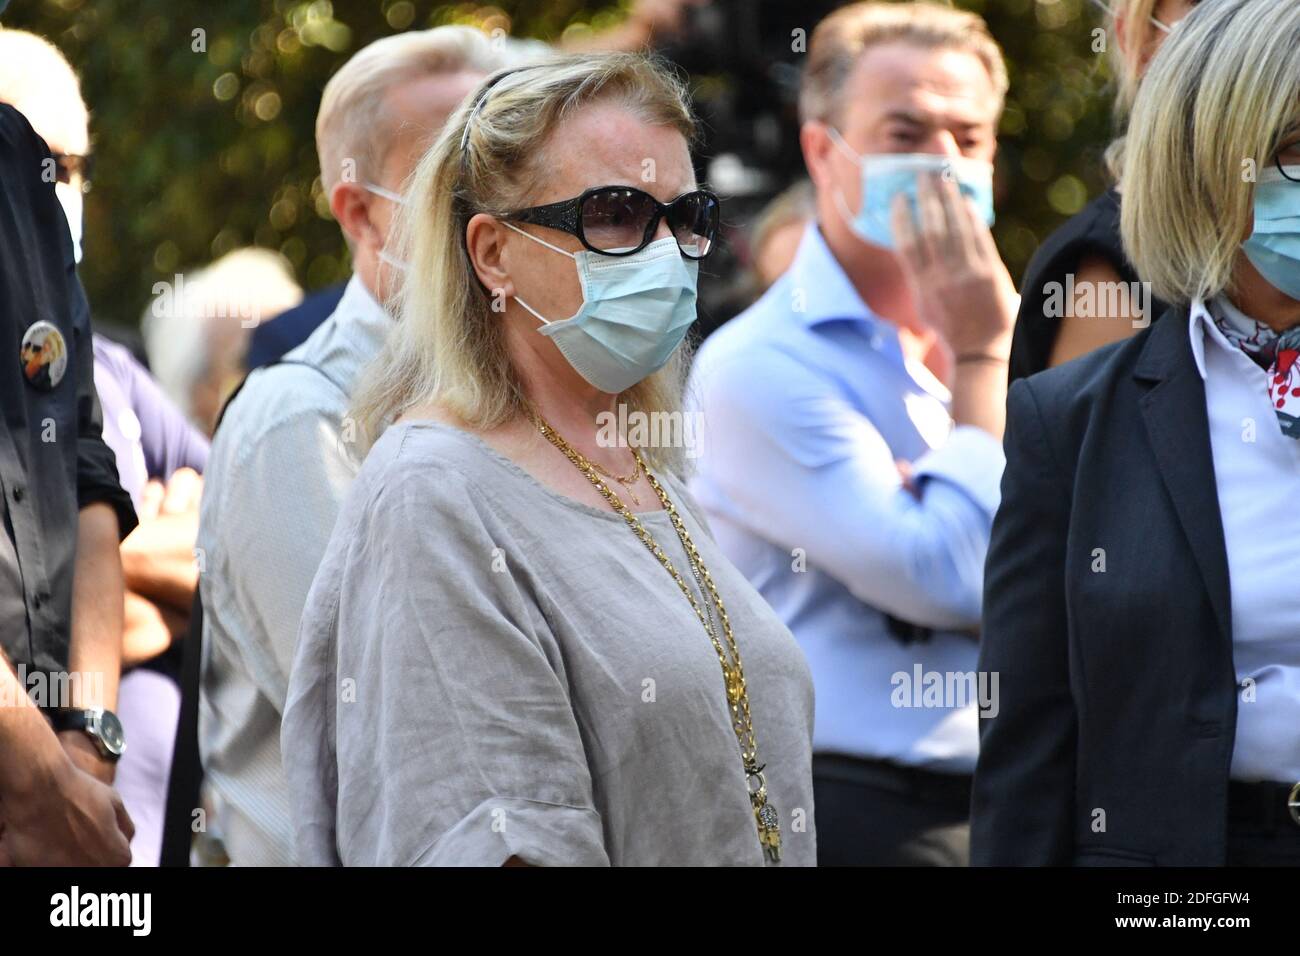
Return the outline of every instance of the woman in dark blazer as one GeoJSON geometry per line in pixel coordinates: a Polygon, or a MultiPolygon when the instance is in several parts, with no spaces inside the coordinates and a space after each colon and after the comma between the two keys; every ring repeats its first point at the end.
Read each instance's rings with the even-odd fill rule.
{"type": "Polygon", "coordinates": [[[1005,477],[987,562],[981,670],[999,674],[997,716],[983,721],[972,805],[972,861],[978,865],[1300,865],[1300,259],[1300,13],[1300,4],[1260,0],[1217,0],[1194,11],[1166,41],[1144,80],[1130,123],[1124,169],[1123,240],[1136,269],[1173,308],[1139,335],[1015,384],[1009,396],[1005,477]]]}

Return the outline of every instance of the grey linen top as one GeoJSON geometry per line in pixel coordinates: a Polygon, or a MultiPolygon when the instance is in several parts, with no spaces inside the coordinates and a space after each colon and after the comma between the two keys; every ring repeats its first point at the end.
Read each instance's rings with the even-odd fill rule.
{"type": "MultiPolygon", "coordinates": [[[[717,654],[679,587],[620,517],[554,492],[473,435],[439,423],[414,422],[392,426],[372,449],[346,499],[304,609],[282,730],[282,747],[294,818],[296,856],[307,865],[500,865],[513,855],[535,865],[764,865],[717,654]]],[[[742,575],[720,553],[679,481],[660,476],[723,596],[743,658],[759,754],[781,823],[784,866],[815,864],[811,754],[813,692],[809,668],[791,634],[742,575]]],[[[666,512],[650,512],[640,518],[692,587],[696,586],[666,512]]]]}

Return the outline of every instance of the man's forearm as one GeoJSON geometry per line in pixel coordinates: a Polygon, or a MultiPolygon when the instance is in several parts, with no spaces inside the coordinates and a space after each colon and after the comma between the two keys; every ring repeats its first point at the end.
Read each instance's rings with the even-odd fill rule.
{"type": "MultiPolygon", "coordinates": [[[[194,532],[190,532],[188,539],[181,537],[178,542],[175,535],[163,542],[161,535],[145,532],[143,523],[123,545],[121,555],[126,588],[153,601],[165,604],[176,610],[186,612],[190,609],[197,583],[197,573],[194,555],[194,532]]],[[[154,521],[165,522],[169,520],[165,518],[154,521]]]]}
{"type": "Polygon", "coordinates": [[[108,505],[96,503],[82,509],[79,516],[78,542],[75,566],[69,672],[82,675],[83,680],[70,682],[74,694],[82,699],[73,699],[70,705],[80,708],[102,707],[112,710],[116,705],[122,653],[124,587],[116,513],[108,505]]]}
{"type": "Polygon", "coordinates": [[[50,725],[30,698],[2,652],[0,652],[0,801],[25,799],[53,775],[53,768],[67,759],[50,725]]]}

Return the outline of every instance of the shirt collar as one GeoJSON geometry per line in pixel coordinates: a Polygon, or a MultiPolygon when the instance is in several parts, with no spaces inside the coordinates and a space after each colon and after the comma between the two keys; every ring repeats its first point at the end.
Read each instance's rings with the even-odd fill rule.
{"type": "MultiPolygon", "coordinates": [[[[1205,300],[1197,299],[1191,305],[1189,319],[1189,331],[1192,353],[1200,376],[1204,380],[1207,374],[1205,356],[1205,343],[1207,338],[1213,340],[1216,344],[1232,353],[1245,354],[1225,337],[1217,325],[1205,300]]],[[[1243,324],[1247,324],[1253,321],[1224,296],[1220,295],[1214,301],[1215,307],[1222,310],[1227,315],[1243,324]]]]}
{"type": "Polygon", "coordinates": [[[814,220],[806,228],[792,264],[784,279],[803,295],[803,310],[795,313],[808,326],[834,320],[856,320],[871,323],[882,322],[862,299],[827,245],[818,225],[814,220]]]}
{"type": "Polygon", "coordinates": [[[1189,333],[1191,348],[1197,369],[1202,380],[1206,379],[1207,375],[1204,351],[1205,337],[1209,334],[1211,329],[1217,330],[1203,300],[1197,299],[1192,303],[1189,320],[1189,333]]]}

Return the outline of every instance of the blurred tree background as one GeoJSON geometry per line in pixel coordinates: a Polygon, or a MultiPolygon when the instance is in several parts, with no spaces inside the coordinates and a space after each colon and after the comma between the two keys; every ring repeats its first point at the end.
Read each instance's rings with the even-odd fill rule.
{"type": "MultiPolygon", "coordinates": [[[[14,0],[3,25],[30,30],[55,41],[79,72],[91,115],[95,178],[86,202],[85,255],[81,272],[97,321],[135,327],[156,283],[248,244],[280,250],[309,291],[348,275],[347,251],[321,191],[314,141],[314,120],[322,86],[342,62],[360,47],[389,33],[457,22],[550,41],[615,25],[627,16],[634,0],[497,0],[496,4],[413,0],[14,0]]],[[[1040,240],[1105,186],[1101,153],[1110,137],[1109,71],[1095,34],[1101,18],[1089,0],[956,0],[955,5],[983,15],[1006,53],[1012,84],[1002,128],[996,236],[1013,275],[1018,277],[1040,240]]],[[[714,0],[713,9],[693,10],[707,57],[674,56],[691,74],[706,129],[706,149],[719,153],[735,138],[761,143],[762,149],[738,152],[767,174],[727,209],[732,229],[745,226],[764,199],[799,171],[792,97],[802,54],[791,49],[791,23],[809,33],[822,12],[835,4],[792,0],[714,0]],[[750,109],[771,108],[769,88],[778,100],[772,116],[754,117],[750,109]]]]}

